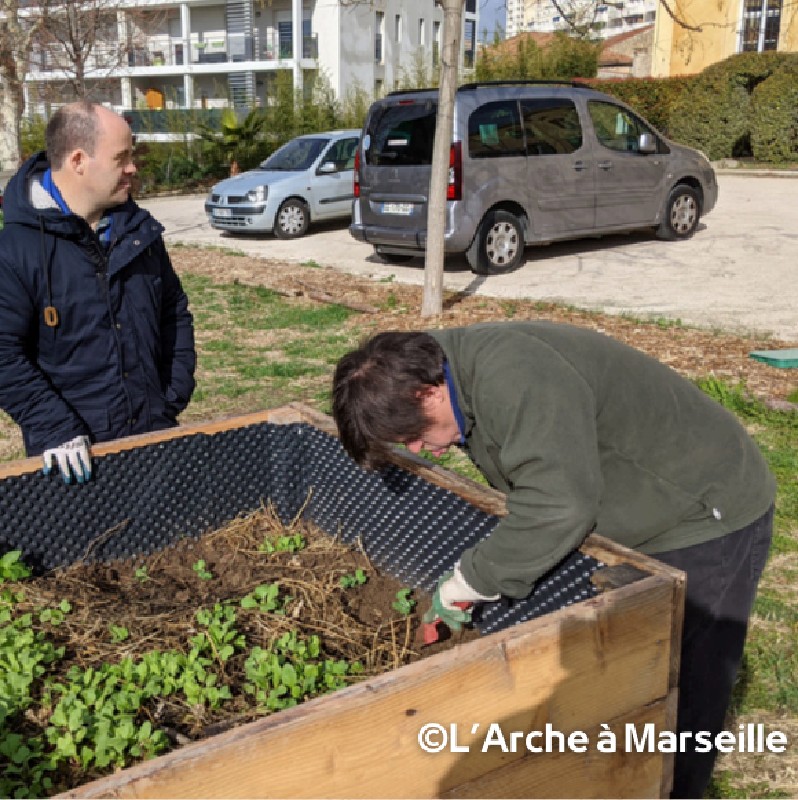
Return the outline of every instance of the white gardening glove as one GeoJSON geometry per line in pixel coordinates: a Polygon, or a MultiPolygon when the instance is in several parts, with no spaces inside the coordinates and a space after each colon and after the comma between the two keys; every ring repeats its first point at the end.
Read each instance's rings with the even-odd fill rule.
{"type": "Polygon", "coordinates": [[[489,601],[494,601],[500,599],[500,594],[489,596],[479,593],[468,584],[463,576],[459,564],[456,564],[450,577],[439,584],[436,594],[442,607],[454,611],[457,607],[454,603],[469,603],[489,601]]]}
{"type": "Polygon", "coordinates": [[[70,484],[73,472],[78,484],[86,483],[91,478],[92,468],[89,446],[90,444],[88,436],[81,435],[57,447],[45,450],[43,454],[43,475],[49,475],[52,469],[55,460],[65,483],[70,484]]]}

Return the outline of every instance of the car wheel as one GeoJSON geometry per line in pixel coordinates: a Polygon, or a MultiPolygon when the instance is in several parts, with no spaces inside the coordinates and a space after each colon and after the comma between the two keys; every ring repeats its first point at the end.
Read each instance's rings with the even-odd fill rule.
{"type": "Polygon", "coordinates": [[[400,254],[385,252],[379,247],[375,245],[374,250],[376,255],[384,262],[397,265],[404,264],[410,261],[414,257],[407,254],[400,254]]]}
{"type": "Polygon", "coordinates": [[[307,232],[309,225],[309,209],[303,201],[293,198],[284,201],[280,206],[276,215],[274,229],[275,235],[282,239],[291,239],[300,237],[307,232]]]}
{"type": "Polygon", "coordinates": [[[665,207],[665,212],[657,230],[657,237],[669,240],[686,239],[692,236],[697,228],[700,216],[700,202],[698,194],[693,188],[685,184],[679,184],[670,192],[665,207]]]}
{"type": "Polygon", "coordinates": [[[497,210],[488,213],[483,220],[471,245],[466,254],[466,258],[473,272],[480,275],[491,275],[508,273],[514,270],[521,264],[524,254],[524,237],[522,225],[518,218],[511,213],[501,210],[497,210]]]}

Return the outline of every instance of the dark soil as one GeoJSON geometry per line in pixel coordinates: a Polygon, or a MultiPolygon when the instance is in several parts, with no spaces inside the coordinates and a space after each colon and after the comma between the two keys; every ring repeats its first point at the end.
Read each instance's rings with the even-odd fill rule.
{"type": "MultiPolygon", "coordinates": [[[[73,606],[60,626],[42,626],[50,640],[66,647],[66,654],[47,675],[63,682],[72,666],[84,669],[130,657],[135,659],[150,651],[189,651],[191,637],[197,633],[196,611],[230,601],[236,606],[236,629],[246,637],[246,647],[218,666],[224,683],[230,687],[233,698],[214,710],[188,704],[175,695],[141,709],[140,720],[148,719],[177,745],[210,736],[263,715],[252,696],[243,691],[244,661],[253,646],[265,648],[290,629],[303,638],[315,634],[321,637],[323,658],[362,663],[364,672],[351,680],[363,680],[479,636],[475,630],[465,630],[430,646],[421,646],[421,615],[429,606],[429,597],[414,591],[410,597],[417,602],[407,617],[392,607],[403,584],[377,571],[365,554],[302,522],[285,528],[268,509],[262,509],[198,539],[187,539],[148,557],[104,564],[77,564],[19,584],[31,609],[55,608],[65,599],[73,606]],[[289,597],[282,614],[239,608],[239,600],[260,585],[279,582],[281,597],[289,597]],[[299,534],[305,545],[295,552],[264,552],[263,542],[299,534]],[[359,568],[367,577],[366,583],[344,589],[340,578],[354,575],[359,568]],[[126,629],[130,635],[122,642],[113,641],[112,626],[126,629]],[[199,576],[197,564],[203,560],[206,577],[199,576]]],[[[29,736],[48,721],[28,711],[29,736]]],[[[95,776],[78,775],[55,781],[75,786],[95,776]]]]}

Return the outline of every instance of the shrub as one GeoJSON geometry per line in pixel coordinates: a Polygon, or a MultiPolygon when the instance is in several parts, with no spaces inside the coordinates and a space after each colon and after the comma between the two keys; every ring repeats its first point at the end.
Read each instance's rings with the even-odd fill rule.
{"type": "Polygon", "coordinates": [[[686,145],[700,149],[712,160],[717,160],[737,154],[746,141],[750,130],[750,97],[745,88],[722,76],[712,76],[708,79],[702,75],[694,84],[690,92],[686,93],[673,105],[668,131],[673,139],[686,145]]]}
{"type": "Polygon", "coordinates": [[[596,75],[601,44],[573,38],[559,31],[547,47],[540,47],[531,37],[521,38],[511,47],[504,43],[497,43],[483,52],[476,65],[474,77],[475,81],[541,79],[559,79],[568,80],[575,77],[589,78],[596,75]]]}
{"type": "MultiPolygon", "coordinates": [[[[671,116],[670,133],[677,140],[703,150],[713,160],[726,157],[750,155],[757,121],[753,112],[752,95],[760,85],[777,72],[795,75],[798,68],[798,54],[769,52],[765,53],[743,53],[732,56],[705,69],[696,79],[690,92],[684,94],[674,106],[671,116]]],[[[765,138],[772,138],[772,132],[763,134],[765,138]]]]}
{"type": "Polygon", "coordinates": [[[757,86],[752,93],[752,113],[751,148],[756,159],[768,162],[787,162],[798,161],[798,67],[789,66],[777,71],[757,86]]]}

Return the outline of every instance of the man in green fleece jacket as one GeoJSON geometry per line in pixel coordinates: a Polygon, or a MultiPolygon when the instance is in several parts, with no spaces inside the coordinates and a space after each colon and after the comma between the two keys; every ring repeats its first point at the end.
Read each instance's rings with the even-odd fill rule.
{"type": "MultiPolygon", "coordinates": [[[[444,621],[458,622],[462,614],[454,604],[528,595],[537,579],[580,545],[591,531],[657,558],[687,572],[687,593],[681,665],[678,731],[721,731],[740,660],[750,613],[772,534],[775,482],[758,448],[733,415],[665,365],[609,337],[583,328],[544,322],[510,322],[446,330],[380,333],[339,361],[333,382],[333,412],[344,448],[359,463],[372,468],[384,463],[392,444],[400,443],[416,454],[423,448],[438,456],[454,445],[462,446],[492,485],[506,494],[508,513],[485,540],[463,552],[453,570],[440,581],[432,605],[444,621]]],[[[672,797],[701,797],[709,781],[716,753],[677,753],[672,797]]]]}

